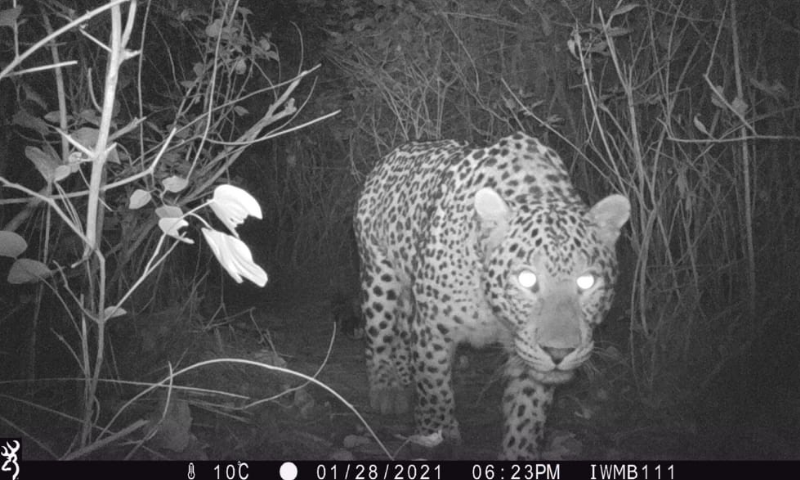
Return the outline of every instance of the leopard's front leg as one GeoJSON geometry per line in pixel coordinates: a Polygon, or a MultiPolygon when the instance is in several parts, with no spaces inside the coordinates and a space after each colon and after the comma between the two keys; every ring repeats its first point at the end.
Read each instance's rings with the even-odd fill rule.
{"type": "Polygon", "coordinates": [[[504,417],[504,425],[502,445],[501,460],[539,460],[544,446],[544,428],[549,409],[552,403],[555,386],[542,384],[533,378],[529,373],[530,367],[509,361],[506,367],[507,384],[502,401],[504,417]]]}
{"type": "Polygon", "coordinates": [[[416,387],[417,404],[415,414],[417,433],[425,436],[440,431],[444,439],[457,445],[462,442],[458,423],[455,416],[455,402],[452,384],[452,359],[456,344],[438,329],[427,323],[419,322],[413,332],[413,354],[415,370],[414,375],[416,387]]]}

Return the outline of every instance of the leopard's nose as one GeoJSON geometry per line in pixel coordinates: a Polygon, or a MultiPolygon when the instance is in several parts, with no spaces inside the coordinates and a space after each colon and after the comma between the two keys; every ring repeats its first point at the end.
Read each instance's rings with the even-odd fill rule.
{"type": "Polygon", "coordinates": [[[575,350],[574,348],[564,348],[548,347],[544,346],[540,348],[542,348],[551,358],[554,364],[557,365],[567,356],[575,350]]]}

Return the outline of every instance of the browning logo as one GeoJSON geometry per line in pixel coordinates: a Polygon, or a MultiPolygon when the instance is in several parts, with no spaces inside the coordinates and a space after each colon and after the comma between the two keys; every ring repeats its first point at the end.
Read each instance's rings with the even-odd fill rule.
{"type": "MultiPolygon", "coordinates": [[[[2,439],[0,442],[0,457],[2,457],[3,461],[0,471],[5,472],[10,472],[12,480],[17,480],[19,476],[20,470],[18,459],[18,452],[21,446],[19,440],[15,439],[10,440],[2,439]]],[[[3,474],[2,478],[7,478],[7,476],[3,474]]]]}

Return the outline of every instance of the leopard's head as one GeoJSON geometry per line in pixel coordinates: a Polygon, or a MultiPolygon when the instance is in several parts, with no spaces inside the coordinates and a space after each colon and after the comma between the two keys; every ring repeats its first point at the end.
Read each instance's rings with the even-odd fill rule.
{"type": "Polygon", "coordinates": [[[537,381],[554,384],[570,381],[576,369],[590,357],[593,347],[592,331],[603,319],[612,303],[617,270],[615,247],[621,229],[629,218],[630,204],[624,196],[612,195],[600,201],[588,210],[583,204],[553,201],[540,203],[518,204],[507,202],[492,188],[483,188],[476,193],[474,203],[479,235],[479,253],[483,259],[482,285],[485,298],[493,313],[510,330],[512,361],[520,361],[529,366],[530,373],[537,381]]]}

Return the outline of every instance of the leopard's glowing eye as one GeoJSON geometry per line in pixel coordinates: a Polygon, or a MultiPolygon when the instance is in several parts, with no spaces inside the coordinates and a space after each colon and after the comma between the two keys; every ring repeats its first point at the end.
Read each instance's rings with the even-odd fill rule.
{"type": "Polygon", "coordinates": [[[532,271],[524,270],[518,274],[517,280],[522,287],[530,289],[538,282],[536,276],[532,271]]]}
{"type": "Polygon", "coordinates": [[[581,276],[577,278],[576,282],[578,287],[582,290],[588,290],[594,285],[596,280],[594,276],[595,275],[587,274],[581,276]]]}

